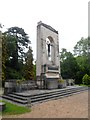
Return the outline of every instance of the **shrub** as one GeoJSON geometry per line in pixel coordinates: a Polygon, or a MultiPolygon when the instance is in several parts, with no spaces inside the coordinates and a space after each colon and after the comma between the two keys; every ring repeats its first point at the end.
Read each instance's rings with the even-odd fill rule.
{"type": "Polygon", "coordinates": [[[86,85],[89,85],[90,83],[90,76],[86,74],[85,74],[82,79],[82,83],[86,85]]]}
{"type": "Polygon", "coordinates": [[[63,79],[59,79],[58,82],[59,83],[64,83],[64,80],[63,79]]]}

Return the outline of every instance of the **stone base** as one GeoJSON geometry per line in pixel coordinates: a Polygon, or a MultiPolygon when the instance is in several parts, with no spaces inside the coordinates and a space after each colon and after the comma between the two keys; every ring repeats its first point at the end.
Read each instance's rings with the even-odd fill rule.
{"type": "Polygon", "coordinates": [[[57,89],[58,87],[58,80],[56,79],[51,78],[47,78],[46,81],[46,89],[57,89]]]}

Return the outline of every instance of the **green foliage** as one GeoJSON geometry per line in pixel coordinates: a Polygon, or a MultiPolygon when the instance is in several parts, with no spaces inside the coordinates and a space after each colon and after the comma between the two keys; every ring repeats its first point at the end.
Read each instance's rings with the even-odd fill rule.
{"type": "Polygon", "coordinates": [[[79,69],[76,76],[76,81],[74,81],[78,84],[82,84],[82,79],[85,74],[86,74],[90,75],[90,38],[85,38],[87,39],[81,38],[81,40],[77,42],[77,43],[74,48],[74,55],[76,56],[76,60],[79,67],[79,69]]]}
{"type": "Polygon", "coordinates": [[[9,58],[10,61],[11,59],[12,66],[16,68],[14,69],[18,69],[18,60],[21,59],[23,60],[24,59],[25,51],[24,52],[25,48],[28,48],[28,44],[30,43],[29,38],[25,32],[24,29],[17,27],[12,27],[10,28],[9,28],[7,32],[5,32],[7,36],[7,41],[8,45],[7,43],[9,58]]]}
{"type": "Polygon", "coordinates": [[[5,65],[8,58],[7,47],[6,34],[3,34],[2,37],[2,80],[5,80],[6,78],[6,65],[5,65]]]}
{"type": "Polygon", "coordinates": [[[19,85],[26,80],[24,79],[26,78],[21,78],[23,79],[19,79],[16,81],[17,85],[19,85]]]}
{"type": "Polygon", "coordinates": [[[80,41],[78,41],[74,48],[74,55],[79,56],[84,56],[82,55],[87,56],[88,52],[88,39],[84,39],[83,36],[80,41]]]}
{"type": "Polygon", "coordinates": [[[63,79],[59,79],[58,82],[59,83],[64,83],[64,80],[63,79]]]}
{"type": "Polygon", "coordinates": [[[9,68],[6,70],[6,78],[9,79],[22,79],[22,76],[19,71],[16,70],[12,68],[7,67],[9,68]]]}
{"type": "Polygon", "coordinates": [[[33,57],[32,50],[29,46],[29,49],[27,53],[25,55],[25,65],[24,72],[25,70],[24,77],[26,80],[30,80],[34,79],[34,75],[33,62],[33,57]]]}
{"type": "Polygon", "coordinates": [[[82,79],[85,74],[88,73],[88,70],[86,66],[87,66],[87,58],[84,56],[77,56],[76,59],[77,63],[79,67],[78,71],[76,75],[76,78],[75,83],[78,84],[82,84],[82,79]]]}
{"type": "Polygon", "coordinates": [[[76,61],[76,60],[72,54],[73,53],[67,52],[67,50],[66,49],[62,49],[61,55],[60,60],[61,58],[60,66],[61,64],[61,75],[63,78],[64,79],[75,79],[77,71],[78,71],[78,65],[76,61]]]}
{"type": "Polygon", "coordinates": [[[82,83],[86,85],[90,85],[90,76],[86,74],[85,74],[82,79],[82,83]]]}
{"type": "Polygon", "coordinates": [[[17,105],[14,104],[6,101],[5,100],[2,102],[6,103],[6,108],[2,113],[2,115],[14,115],[26,113],[31,111],[31,109],[29,108],[17,105]]]}
{"type": "Polygon", "coordinates": [[[63,47],[60,53],[60,61],[63,62],[66,58],[67,54],[66,56],[67,52],[68,51],[64,48],[63,47]]]}
{"type": "Polygon", "coordinates": [[[74,48],[74,55],[73,55],[64,48],[62,49],[60,57],[61,70],[61,74],[64,79],[72,78],[75,79],[75,83],[78,84],[82,84],[82,79],[85,74],[86,74],[90,75],[90,38],[85,38],[87,39],[81,38],[81,40],[77,42],[77,43],[74,48]]]}
{"type": "Polygon", "coordinates": [[[34,74],[33,76],[33,56],[31,48],[28,48],[29,44],[31,43],[28,36],[25,32],[24,29],[17,27],[13,27],[9,28],[4,34],[3,32],[2,52],[2,76],[3,80],[8,79],[21,79],[25,77],[26,79],[31,78],[33,78],[34,74]],[[29,49],[27,53],[26,52],[25,50],[26,48],[29,49]],[[27,55],[29,52],[29,56],[27,55]],[[29,57],[26,57],[27,56],[29,57]],[[28,67],[30,68],[27,68],[28,67]]]}

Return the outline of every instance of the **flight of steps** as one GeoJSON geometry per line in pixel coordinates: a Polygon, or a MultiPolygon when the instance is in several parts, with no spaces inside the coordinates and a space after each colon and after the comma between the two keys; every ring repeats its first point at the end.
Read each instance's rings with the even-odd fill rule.
{"type": "Polygon", "coordinates": [[[46,101],[53,99],[57,99],[68,96],[78,93],[85,90],[88,90],[88,87],[76,87],[74,88],[75,87],[72,88],[58,89],[54,91],[54,90],[49,91],[44,93],[40,93],[31,95],[27,94],[26,95],[24,94],[13,93],[11,94],[1,96],[5,99],[18,103],[23,105],[27,105],[29,101],[33,106],[33,104],[41,102],[46,101]]]}

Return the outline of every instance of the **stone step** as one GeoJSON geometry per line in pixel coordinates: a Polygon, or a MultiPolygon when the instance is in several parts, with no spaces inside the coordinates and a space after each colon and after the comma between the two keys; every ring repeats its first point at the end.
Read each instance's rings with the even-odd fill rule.
{"type": "MultiPolygon", "coordinates": [[[[67,95],[72,93],[69,93],[71,92],[67,93],[63,93],[54,95],[56,94],[52,94],[48,96],[41,97],[39,96],[38,98],[34,98],[30,99],[31,103],[42,102],[42,101],[46,101],[50,99],[55,99],[56,97],[60,98],[59,97],[67,95]]],[[[15,97],[9,96],[4,95],[3,98],[13,101],[19,103],[23,104],[27,104],[27,100],[30,98],[24,99],[24,97],[22,101],[21,98],[18,97],[18,99],[16,95],[16,97],[14,96],[15,97]]]]}
{"type": "Polygon", "coordinates": [[[33,105],[38,103],[47,102],[47,101],[59,99],[65,97],[70,96],[70,94],[67,95],[66,93],[66,95],[54,97],[50,97],[47,99],[45,99],[37,101],[33,101],[31,102],[32,104],[33,105]]]}
{"type": "Polygon", "coordinates": [[[31,102],[41,101],[42,100],[54,98],[55,100],[56,96],[58,98],[62,96],[68,96],[73,94],[74,93],[78,92],[79,94],[80,91],[81,90],[77,91],[69,91],[61,93],[57,93],[49,95],[50,96],[38,97],[36,100],[35,98],[31,99],[31,102]]]}
{"type": "MultiPolygon", "coordinates": [[[[46,93],[34,95],[24,96],[21,95],[20,97],[23,98],[24,97],[31,97],[29,98],[34,99],[35,97],[35,99],[40,97],[44,97],[56,94],[65,93],[65,91],[55,91],[57,92],[53,91],[55,92],[50,93],[52,92],[48,93],[46,93]],[[22,96],[23,97],[21,97],[21,96],[22,96]]],[[[15,94],[14,95],[14,96],[18,96],[19,98],[19,95],[15,94]]],[[[14,94],[10,95],[13,96],[13,95],[14,94]]]]}
{"type": "Polygon", "coordinates": [[[9,97],[16,98],[22,100],[27,100],[28,96],[25,97],[16,95],[14,94],[8,94],[9,97]]]}
{"type": "Polygon", "coordinates": [[[67,90],[69,91],[64,92],[66,91],[59,92],[61,91],[56,92],[51,94],[52,93],[48,94],[45,94],[41,95],[43,94],[39,95],[30,97],[26,96],[28,97],[23,97],[12,94],[7,95],[10,97],[16,98],[22,100],[28,100],[26,99],[30,98],[32,102],[37,100],[38,101],[42,99],[48,99],[48,98],[53,96],[54,97],[61,95],[74,93],[76,91],[67,90]]]}
{"type": "Polygon", "coordinates": [[[31,102],[32,104],[41,103],[44,101],[52,100],[59,99],[65,97],[71,96],[71,95],[76,94],[81,92],[79,91],[77,92],[75,94],[75,92],[72,94],[72,92],[66,93],[60,95],[56,95],[55,97],[55,95],[51,96],[45,98],[45,96],[42,100],[42,98],[34,100],[31,100],[31,102]]]}
{"type": "MultiPolygon", "coordinates": [[[[67,93],[62,93],[64,94],[58,94],[54,95],[56,94],[44,97],[40,97],[36,99],[31,99],[31,102],[43,101],[44,100],[53,98],[61,96],[67,95],[67,93]]],[[[68,94],[69,94],[69,93],[68,92],[68,94]]]]}
{"type": "Polygon", "coordinates": [[[23,100],[11,97],[7,95],[4,95],[3,98],[9,100],[13,101],[14,102],[22,104],[26,104],[27,102],[27,100],[23,100]]]}
{"type": "Polygon", "coordinates": [[[87,90],[87,88],[85,87],[77,87],[79,88],[74,88],[66,89],[60,90],[62,89],[54,91],[40,94],[32,95],[22,96],[24,95],[14,94],[16,93],[12,94],[4,95],[3,98],[13,101],[19,103],[23,104],[27,104],[28,102],[28,100],[33,104],[40,102],[47,101],[51,99],[55,99],[62,98],[62,97],[71,95],[77,93],[81,92],[79,91],[87,90]]]}
{"type": "Polygon", "coordinates": [[[44,93],[32,94],[34,95],[28,94],[30,95],[26,94],[28,95],[23,94],[13,93],[13,95],[22,96],[23,97],[27,97],[34,98],[43,97],[47,95],[55,94],[58,93],[56,94],[61,93],[70,91],[74,92],[72,91],[78,91],[82,89],[82,90],[87,88],[85,87],[86,88],[82,87],[84,88],[80,87],[78,88],[70,88],[68,89],[64,88],[66,89],[61,89],[53,91],[49,91],[44,93]]]}

